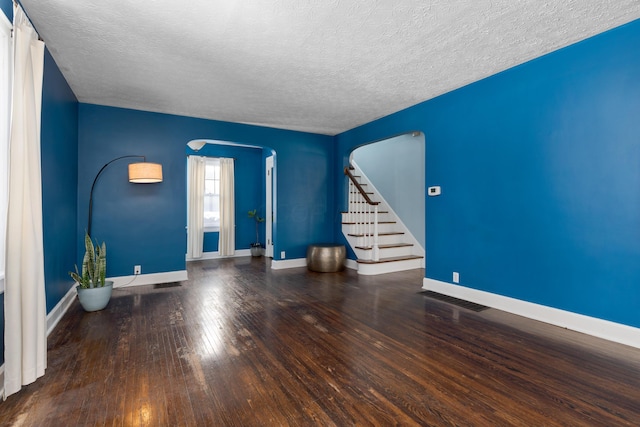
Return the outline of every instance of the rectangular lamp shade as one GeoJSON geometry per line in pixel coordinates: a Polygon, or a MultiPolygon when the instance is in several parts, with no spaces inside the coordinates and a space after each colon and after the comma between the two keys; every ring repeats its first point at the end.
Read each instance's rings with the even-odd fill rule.
{"type": "Polygon", "coordinates": [[[161,164],[145,162],[138,163],[133,163],[128,165],[129,181],[133,183],[157,183],[163,181],[162,168],[161,164]]]}

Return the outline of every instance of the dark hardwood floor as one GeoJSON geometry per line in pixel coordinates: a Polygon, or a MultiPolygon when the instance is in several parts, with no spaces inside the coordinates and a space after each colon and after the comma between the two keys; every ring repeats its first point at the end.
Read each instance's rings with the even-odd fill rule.
{"type": "Polygon", "coordinates": [[[84,313],[76,301],[48,339],[48,367],[45,376],[0,404],[0,426],[297,426],[316,425],[601,426],[640,426],[640,351],[491,309],[478,313],[421,295],[422,270],[371,277],[359,276],[354,272],[312,273],[303,268],[271,272],[265,259],[240,258],[189,263],[189,280],[179,284],[118,289],[104,312],[84,313]]]}

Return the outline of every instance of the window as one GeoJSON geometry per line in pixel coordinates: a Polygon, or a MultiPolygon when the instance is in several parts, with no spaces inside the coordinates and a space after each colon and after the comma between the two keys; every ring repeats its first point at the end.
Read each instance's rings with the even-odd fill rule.
{"type": "Polygon", "coordinates": [[[220,162],[218,158],[207,158],[205,164],[205,184],[204,207],[204,223],[205,231],[219,231],[220,223],[220,162]]]}
{"type": "Polygon", "coordinates": [[[1,10],[0,12],[0,292],[4,292],[5,243],[7,203],[8,181],[8,158],[10,114],[11,72],[11,63],[12,59],[11,54],[12,49],[11,30],[11,24],[1,10]]]}

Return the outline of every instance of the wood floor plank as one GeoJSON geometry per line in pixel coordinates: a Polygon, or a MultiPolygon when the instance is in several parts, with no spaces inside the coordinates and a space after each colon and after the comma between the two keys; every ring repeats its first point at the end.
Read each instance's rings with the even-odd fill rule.
{"type": "Polygon", "coordinates": [[[168,286],[146,286],[117,289],[105,311],[84,313],[76,301],[48,339],[48,367],[45,376],[0,404],[0,426],[349,426],[354,425],[509,426],[640,426],[640,350],[489,309],[478,313],[421,295],[422,270],[374,276],[358,276],[355,272],[315,273],[305,269],[271,270],[265,258],[244,258],[189,262],[189,280],[168,286]]]}

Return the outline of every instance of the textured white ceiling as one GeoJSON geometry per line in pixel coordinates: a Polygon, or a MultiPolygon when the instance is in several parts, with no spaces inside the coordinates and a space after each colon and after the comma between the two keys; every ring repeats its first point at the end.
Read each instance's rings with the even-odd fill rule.
{"type": "Polygon", "coordinates": [[[452,90],[606,30],[640,18],[640,0],[321,0],[311,1],[289,0],[192,0],[186,3],[173,0],[136,1],[130,0],[20,0],[80,102],[313,132],[333,135],[452,90]]]}

